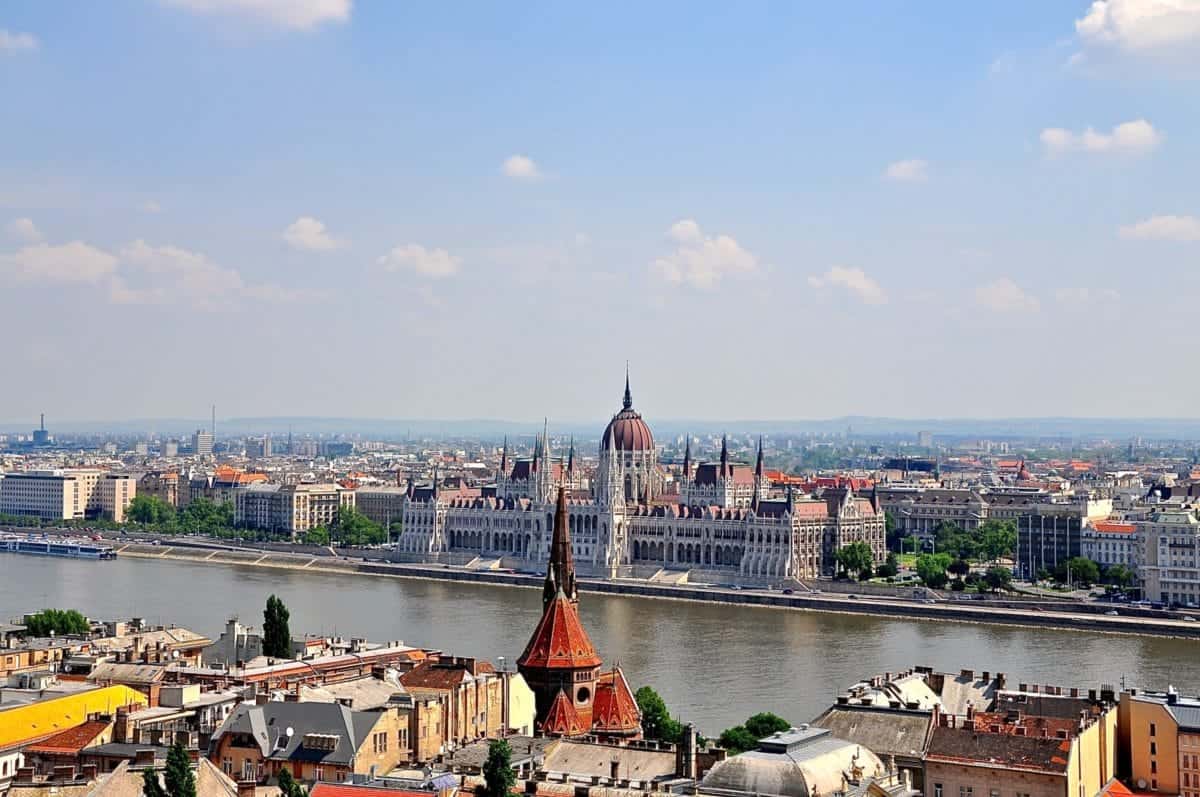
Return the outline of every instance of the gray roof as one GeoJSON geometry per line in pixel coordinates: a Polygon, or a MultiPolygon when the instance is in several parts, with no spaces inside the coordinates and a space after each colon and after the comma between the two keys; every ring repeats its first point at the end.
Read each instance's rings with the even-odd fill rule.
{"type": "Polygon", "coordinates": [[[1177,704],[1173,705],[1168,705],[1168,709],[1181,727],[1190,730],[1200,730],[1200,705],[1190,704],[1177,704]]]}
{"type": "Polygon", "coordinates": [[[264,758],[279,761],[303,761],[350,765],[357,751],[381,717],[378,713],[354,711],[337,703],[307,703],[275,701],[253,706],[244,704],[236,708],[214,736],[212,742],[215,747],[225,734],[249,734],[257,743],[264,758]],[[335,747],[330,750],[305,745],[305,737],[310,734],[337,736],[335,747]]]}
{"type": "Polygon", "coordinates": [[[835,736],[863,746],[882,758],[891,755],[905,757],[918,757],[923,756],[933,713],[848,705],[839,705],[831,708],[811,723],[829,730],[835,736]]]}

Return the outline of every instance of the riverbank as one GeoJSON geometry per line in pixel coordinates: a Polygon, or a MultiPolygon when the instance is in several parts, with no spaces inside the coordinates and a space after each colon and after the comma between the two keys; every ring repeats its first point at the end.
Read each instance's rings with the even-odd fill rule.
{"type": "MultiPolygon", "coordinates": [[[[581,585],[588,591],[618,595],[802,611],[879,616],[928,621],[941,621],[1074,630],[1200,640],[1200,623],[1171,619],[1115,616],[1029,607],[982,606],[960,601],[932,602],[821,593],[799,593],[790,595],[764,590],[665,584],[626,580],[580,579],[581,585]]],[[[433,565],[404,564],[258,550],[186,545],[157,545],[135,542],[117,546],[119,556],[216,564],[391,578],[467,582],[522,588],[542,588],[542,579],[536,576],[433,565]]]]}

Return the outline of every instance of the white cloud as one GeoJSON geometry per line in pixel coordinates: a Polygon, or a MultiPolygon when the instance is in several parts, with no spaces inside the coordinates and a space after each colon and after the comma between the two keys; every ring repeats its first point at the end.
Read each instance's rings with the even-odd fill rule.
{"type": "Polygon", "coordinates": [[[1119,234],[1121,238],[1135,240],[1164,240],[1190,242],[1200,241],[1200,218],[1191,216],[1163,215],[1151,217],[1133,224],[1120,227],[1119,234]]]}
{"type": "Polygon", "coordinates": [[[504,175],[514,179],[535,180],[543,176],[537,164],[528,156],[517,154],[511,156],[504,161],[501,168],[504,175]]]}
{"type": "Polygon", "coordinates": [[[427,277],[436,278],[450,277],[458,273],[461,263],[461,258],[452,255],[445,249],[429,249],[417,244],[408,244],[395,247],[376,261],[386,271],[392,272],[410,270],[427,277]]]}
{"type": "Polygon", "coordinates": [[[1147,54],[1166,54],[1170,52],[1183,52],[1200,47],[1200,0],[1095,0],[1084,16],[1075,22],[1076,31],[1082,41],[1088,45],[1114,47],[1124,52],[1147,54]]]}
{"type": "Polygon", "coordinates": [[[888,165],[884,173],[884,177],[889,180],[898,181],[917,182],[926,180],[928,176],[927,172],[928,166],[927,161],[919,159],[909,159],[895,162],[888,165]]]}
{"type": "Polygon", "coordinates": [[[757,257],[744,249],[735,239],[727,235],[707,236],[694,220],[686,219],[675,223],[668,229],[667,236],[678,245],[672,253],[653,261],[650,268],[667,282],[674,284],[688,284],[700,289],[711,289],[726,275],[753,273],[758,269],[757,257]]]}
{"type": "Polygon", "coordinates": [[[1041,143],[1048,153],[1054,155],[1075,151],[1139,155],[1150,152],[1160,144],[1165,136],[1144,119],[1117,124],[1109,133],[1098,132],[1089,127],[1079,134],[1063,128],[1046,128],[1040,134],[1041,143]]]}
{"type": "Polygon", "coordinates": [[[42,240],[42,235],[32,220],[26,217],[13,219],[7,226],[7,230],[10,236],[18,240],[29,243],[37,242],[42,240]]]}
{"type": "Polygon", "coordinates": [[[6,29],[0,28],[0,54],[15,54],[36,51],[40,45],[39,40],[32,34],[24,32],[12,32],[6,29]]]}
{"type": "Polygon", "coordinates": [[[141,210],[146,213],[155,214],[162,212],[162,207],[159,202],[152,200],[148,200],[141,204],[141,210]]]}
{"type": "Polygon", "coordinates": [[[354,0],[164,0],[167,4],[199,13],[210,13],[246,17],[268,25],[284,29],[305,31],[312,30],[326,23],[343,23],[349,21],[354,0]]]}
{"type": "Polygon", "coordinates": [[[1055,298],[1060,305],[1088,306],[1119,301],[1120,295],[1116,290],[1109,288],[1100,288],[1081,286],[1080,287],[1064,288],[1056,291],[1055,298]]]}
{"type": "Polygon", "coordinates": [[[1016,313],[1035,312],[1039,310],[1040,304],[1038,300],[1026,293],[1014,282],[1008,278],[1000,278],[992,282],[979,286],[975,292],[976,303],[995,312],[1006,313],[1016,313]]]}
{"type": "Polygon", "coordinates": [[[886,304],[888,300],[886,294],[877,281],[867,275],[862,269],[839,266],[834,266],[821,276],[809,276],[808,281],[809,285],[817,289],[832,287],[843,288],[865,304],[872,305],[879,305],[886,304]]]}
{"type": "Polygon", "coordinates": [[[284,230],[282,237],[285,242],[294,249],[312,251],[326,251],[335,249],[341,246],[340,242],[329,235],[325,225],[321,221],[309,216],[303,216],[298,218],[284,230]]]}
{"type": "Polygon", "coordinates": [[[14,253],[0,256],[0,274],[8,272],[23,280],[62,283],[97,283],[112,275],[117,267],[117,258],[106,252],[79,241],[54,246],[43,243],[27,246],[14,253]]]}

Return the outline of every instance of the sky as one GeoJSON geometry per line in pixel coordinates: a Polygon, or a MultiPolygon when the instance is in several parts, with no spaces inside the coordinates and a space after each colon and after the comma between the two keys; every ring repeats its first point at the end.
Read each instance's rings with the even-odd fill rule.
{"type": "Polygon", "coordinates": [[[1050,416],[1195,417],[1200,374],[1191,360],[1200,278],[1200,0],[1010,0],[1003,2],[848,0],[837,3],[395,3],[382,0],[7,0],[0,8],[0,316],[7,343],[0,358],[0,420],[204,417],[214,402],[220,415],[602,420],[618,408],[628,361],[637,408],[651,418],[809,419],[855,415],[928,418],[1050,416]]]}

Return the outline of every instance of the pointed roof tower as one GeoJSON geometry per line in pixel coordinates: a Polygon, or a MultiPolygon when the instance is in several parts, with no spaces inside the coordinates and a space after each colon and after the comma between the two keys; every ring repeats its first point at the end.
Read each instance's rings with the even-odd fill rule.
{"type": "Polygon", "coordinates": [[[573,437],[572,435],[570,442],[566,472],[569,475],[573,474],[574,470],[574,466],[575,450],[573,437]]]}
{"type": "Polygon", "coordinates": [[[690,462],[690,432],[686,439],[683,466],[683,479],[685,482],[690,479],[691,475],[690,462]]]}
{"type": "Polygon", "coordinates": [[[633,404],[632,399],[630,385],[629,366],[627,361],[625,387],[623,399],[623,409],[628,410],[632,409],[633,404]]]}
{"type": "Polygon", "coordinates": [[[558,495],[551,546],[551,557],[544,584],[543,603],[544,609],[560,594],[573,604],[578,603],[578,596],[570,536],[565,489],[560,485],[558,495]]]}
{"type": "Polygon", "coordinates": [[[763,438],[760,434],[758,441],[757,455],[755,471],[755,476],[757,480],[761,480],[763,476],[764,453],[763,444],[763,438]]]}
{"type": "Polygon", "coordinates": [[[500,465],[500,472],[502,476],[507,476],[507,463],[508,449],[507,436],[505,434],[500,465]]]}
{"type": "Polygon", "coordinates": [[[583,721],[576,710],[570,698],[560,688],[544,720],[540,724],[539,729],[545,736],[564,737],[580,736],[589,732],[589,728],[583,721]]]}
{"type": "Polygon", "coordinates": [[[726,478],[728,474],[728,458],[727,435],[723,434],[720,455],[720,466],[721,478],[726,478]]]}

